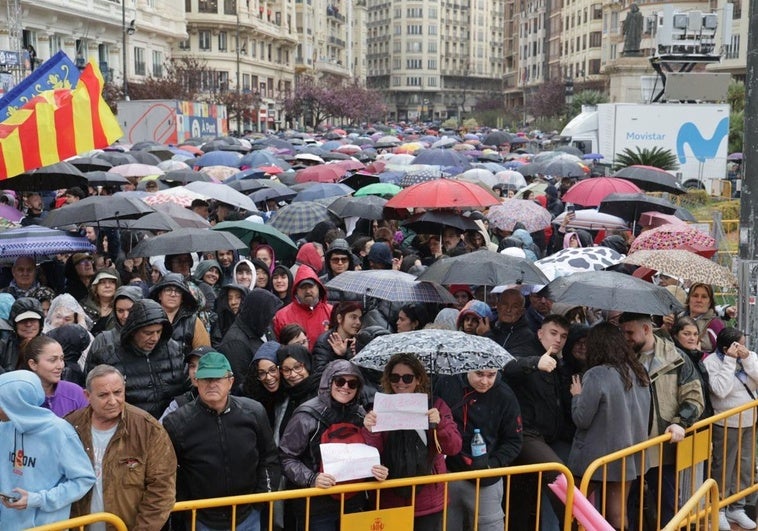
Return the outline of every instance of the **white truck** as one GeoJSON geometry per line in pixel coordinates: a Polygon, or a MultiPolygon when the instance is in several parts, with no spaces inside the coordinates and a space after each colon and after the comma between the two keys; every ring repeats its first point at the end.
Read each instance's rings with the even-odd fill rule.
{"type": "Polygon", "coordinates": [[[715,192],[726,175],[729,127],[729,105],[704,103],[654,103],[648,104],[608,103],[582,107],[582,112],[568,123],[561,133],[562,141],[580,149],[584,154],[593,153],[603,154],[605,161],[612,162],[627,148],[633,150],[657,147],[667,149],[676,155],[680,167],[674,171],[683,186],[693,188],[702,188],[710,192],[715,192]]]}

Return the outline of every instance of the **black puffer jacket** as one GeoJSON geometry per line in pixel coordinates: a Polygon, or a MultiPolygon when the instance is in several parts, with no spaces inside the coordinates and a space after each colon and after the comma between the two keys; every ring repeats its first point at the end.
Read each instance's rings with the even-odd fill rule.
{"type": "Polygon", "coordinates": [[[256,288],[247,294],[241,305],[238,315],[218,348],[229,360],[237,382],[241,385],[245,380],[247,372],[254,355],[263,343],[262,337],[267,334],[269,340],[274,339],[270,332],[272,320],[276,311],[283,305],[278,297],[268,291],[256,288]]]}
{"type": "Polygon", "coordinates": [[[152,300],[159,302],[159,296],[161,291],[166,287],[171,286],[180,290],[182,294],[182,304],[170,324],[172,329],[171,338],[178,343],[184,355],[188,354],[192,351],[198,305],[187,284],[181,274],[175,273],[168,273],[161,278],[158,283],[151,287],[149,295],[152,300]]]}
{"type": "Polygon", "coordinates": [[[15,331],[9,334],[0,344],[0,374],[4,372],[16,370],[23,363],[20,359],[19,339],[15,332],[16,328],[15,318],[25,312],[30,311],[36,313],[39,317],[39,332],[42,333],[44,314],[40,302],[36,299],[29,297],[21,297],[15,301],[11,307],[8,321],[15,331]]]}
{"type": "Polygon", "coordinates": [[[90,345],[90,336],[85,328],[77,324],[66,324],[48,331],[45,335],[55,340],[61,345],[64,356],[64,368],[60,379],[72,382],[84,387],[85,383],[85,376],[77,362],[83,353],[90,345]]]}
{"type": "Polygon", "coordinates": [[[126,398],[127,402],[148,412],[158,419],[173,398],[189,389],[189,382],[183,370],[184,357],[177,343],[171,339],[171,326],[163,309],[157,302],[147,299],[135,303],[121,331],[119,344],[107,344],[100,352],[90,354],[97,357],[98,363],[106,363],[116,367],[126,376],[126,398]],[[133,342],[133,336],[141,328],[159,323],[163,328],[160,339],[151,352],[140,351],[133,342]]]}
{"type": "Polygon", "coordinates": [[[236,315],[229,306],[228,299],[228,295],[230,290],[238,291],[241,295],[242,300],[249,293],[249,289],[238,284],[231,283],[221,287],[215,302],[215,306],[216,320],[213,322],[210,333],[211,337],[211,343],[214,348],[218,349],[224,337],[236,319],[236,315]]]}

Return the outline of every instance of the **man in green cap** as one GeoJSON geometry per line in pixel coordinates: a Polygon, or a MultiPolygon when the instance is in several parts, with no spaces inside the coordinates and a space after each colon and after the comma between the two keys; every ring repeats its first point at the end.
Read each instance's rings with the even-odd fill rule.
{"type": "MultiPolygon", "coordinates": [[[[280,469],[277,449],[265,410],[260,403],[245,397],[232,396],[230,392],[234,384],[234,376],[228,360],[223,354],[211,350],[200,358],[193,381],[198,391],[198,397],[164,418],[164,425],[173,443],[178,463],[177,500],[200,499],[231,496],[273,491],[279,483],[280,469]]],[[[228,507],[199,510],[196,530],[231,529],[232,510],[228,507]]],[[[236,529],[240,531],[260,531],[260,511],[251,505],[239,505],[236,511],[236,529]]]]}

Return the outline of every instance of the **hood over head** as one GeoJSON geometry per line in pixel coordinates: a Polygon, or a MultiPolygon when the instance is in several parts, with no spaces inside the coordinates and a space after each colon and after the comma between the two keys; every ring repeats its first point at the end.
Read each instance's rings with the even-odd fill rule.
{"type": "Polygon", "coordinates": [[[201,260],[195,268],[195,272],[192,274],[192,278],[195,282],[199,282],[203,281],[203,277],[210,269],[215,267],[218,271],[219,275],[219,280],[216,282],[219,283],[223,280],[223,271],[219,263],[215,260],[201,260]]]}
{"type": "Polygon", "coordinates": [[[255,285],[255,267],[252,261],[243,258],[235,263],[232,269],[232,282],[237,283],[236,276],[237,271],[241,264],[245,264],[249,267],[253,277],[251,283],[251,287],[255,285]]]}
{"type": "Polygon", "coordinates": [[[16,299],[9,293],[0,293],[0,319],[9,320],[10,312],[12,306],[16,299]]]}
{"type": "Polygon", "coordinates": [[[91,338],[90,334],[81,326],[74,324],[66,324],[48,331],[45,335],[57,341],[62,347],[65,362],[77,362],[81,356],[82,352],[90,346],[91,338]]]}
{"type": "Polygon", "coordinates": [[[291,294],[293,301],[296,300],[296,296],[297,286],[304,281],[313,281],[318,287],[320,301],[327,301],[327,292],[325,287],[321,282],[316,272],[312,269],[308,267],[298,267],[294,280],[291,284],[291,294]]]}
{"type": "Polygon", "coordinates": [[[45,394],[40,379],[35,373],[25,370],[5,372],[0,375],[0,408],[6,414],[17,431],[23,433],[31,433],[47,427],[56,416],[51,410],[41,407],[45,398],[45,394]]]}
{"type": "Polygon", "coordinates": [[[350,247],[350,246],[346,240],[341,238],[339,238],[334,240],[329,248],[325,253],[325,260],[327,263],[333,254],[338,253],[343,255],[347,255],[349,259],[349,270],[353,270],[355,267],[355,258],[350,247]]]}
{"type": "Polygon", "coordinates": [[[296,256],[296,263],[309,266],[316,274],[320,274],[324,267],[324,260],[318,249],[317,244],[310,242],[301,245],[296,256]]]}
{"type": "Polygon", "coordinates": [[[258,360],[267,360],[277,365],[279,364],[277,354],[282,345],[276,341],[268,341],[263,343],[256,352],[252,360],[255,365],[258,360]]]}
{"type": "Polygon", "coordinates": [[[269,291],[259,288],[254,288],[245,297],[241,304],[240,309],[235,321],[247,332],[250,337],[259,337],[263,336],[271,324],[275,313],[282,307],[282,303],[278,297],[269,291]]]}
{"type": "Polygon", "coordinates": [[[136,302],[130,311],[129,315],[121,330],[121,345],[127,345],[133,334],[140,328],[150,325],[159,324],[163,326],[160,342],[166,342],[171,338],[172,332],[172,327],[166,313],[159,303],[151,299],[143,299],[136,302]]]}
{"type": "Polygon", "coordinates": [[[339,376],[353,376],[358,379],[359,385],[354,399],[350,404],[356,403],[360,398],[361,391],[365,384],[363,376],[359,368],[349,360],[342,359],[338,359],[329,363],[325,368],[322,374],[319,386],[318,393],[320,400],[326,404],[330,404],[334,402],[331,396],[331,386],[333,379],[339,376]]]}
{"type": "Polygon", "coordinates": [[[118,288],[115,293],[114,302],[119,299],[126,298],[134,302],[143,299],[143,294],[142,290],[139,286],[131,285],[125,285],[118,288]]]}
{"type": "Polygon", "coordinates": [[[163,288],[170,286],[172,286],[180,290],[182,294],[182,305],[194,311],[197,307],[198,304],[196,299],[190,290],[183,276],[178,273],[166,273],[156,284],[152,286],[149,292],[149,296],[153,301],[158,301],[159,295],[163,288]]]}
{"type": "Polygon", "coordinates": [[[385,242],[378,241],[374,243],[371,247],[367,256],[368,261],[391,267],[393,263],[392,260],[392,253],[389,245],[385,242]]]}
{"type": "Polygon", "coordinates": [[[460,313],[456,308],[444,308],[439,311],[434,320],[433,324],[435,328],[450,330],[456,330],[458,317],[460,313]]]}
{"type": "Polygon", "coordinates": [[[268,270],[273,274],[273,270],[276,266],[276,254],[272,246],[263,243],[259,243],[254,245],[251,250],[251,258],[255,258],[258,250],[261,249],[266,249],[270,253],[272,260],[271,265],[268,270]]]}
{"type": "Polygon", "coordinates": [[[53,317],[61,310],[65,310],[75,315],[75,323],[89,330],[93,324],[92,320],[86,313],[78,301],[68,293],[64,293],[55,297],[52,301],[44,322],[43,332],[46,333],[53,328],[53,317]]]}
{"type": "Polygon", "coordinates": [[[310,373],[311,369],[311,355],[307,348],[301,345],[282,345],[277,352],[277,364],[280,365],[288,358],[292,358],[303,364],[310,373]]]}

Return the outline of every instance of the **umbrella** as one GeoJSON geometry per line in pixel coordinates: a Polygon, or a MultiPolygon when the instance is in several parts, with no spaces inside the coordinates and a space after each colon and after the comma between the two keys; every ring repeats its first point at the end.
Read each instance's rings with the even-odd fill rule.
{"type": "Polygon", "coordinates": [[[599,204],[598,211],[620,217],[635,224],[642,212],[655,211],[667,214],[673,214],[677,211],[677,206],[667,200],[646,195],[640,192],[638,193],[618,193],[610,194],[603,199],[599,204]]]}
{"type": "Polygon", "coordinates": [[[247,249],[245,243],[235,236],[227,232],[193,228],[182,228],[141,241],[130,253],[130,257],[147,257],[171,254],[178,254],[194,252],[205,252],[234,249],[247,249]]]}
{"type": "Polygon", "coordinates": [[[365,173],[359,171],[347,177],[343,178],[340,182],[356,190],[371,184],[375,184],[380,182],[380,178],[377,175],[365,173]]]}
{"type": "Polygon", "coordinates": [[[643,227],[653,228],[669,224],[677,224],[686,225],[686,223],[675,215],[662,213],[656,211],[642,212],[639,217],[639,225],[643,227]]]}
{"type": "Polygon", "coordinates": [[[626,257],[622,262],[646,267],[667,275],[693,282],[699,282],[724,287],[736,287],[737,280],[734,274],[726,268],[713,261],[686,250],[639,250],[626,257]]]}
{"type": "Polygon", "coordinates": [[[413,354],[425,365],[427,373],[434,375],[450,375],[469,372],[474,370],[493,369],[499,370],[514,359],[508,351],[489,338],[471,335],[463,332],[438,329],[421,330],[378,336],[366,345],[352,360],[356,365],[378,371],[383,371],[390,358],[397,353],[413,354]]]}
{"type": "Polygon", "coordinates": [[[485,136],[482,140],[482,144],[492,146],[498,146],[510,143],[513,135],[503,131],[494,131],[485,136]]]}
{"type": "Polygon", "coordinates": [[[189,207],[194,199],[205,199],[205,196],[188,190],[183,186],[178,186],[173,188],[149,194],[143,198],[143,201],[149,205],[153,206],[159,204],[172,202],[185,207],[189,207]]]}
{"type": "Polygon", "coordinates": [[[471,168],[470,163],[466,156],[456,151],[448,149],[435,148],[433,149],[426,149],[419,152],[413,160],[411,164],[417,164],[434,165],[444,167],[459,167],[464,171],[471,168]]]}
{"type": "Polygon", "coordinates": [[[587,167],[575,160],[571,160],[561,156],[556,156],[543,162],[535,162],[536,168],[536,172],[557,177],[583,177],[587,175],[587,167]]]}
{"type": "Polygon", "coordinates": [[[112,165],[123,165],[133,163],[137,163],[137,161],[132,154],[115,151],[107,151],[98,153],[93,156],[94,159],[100,159],[104,160],[108,162],[112,165]]]}
{"type": "Polygon", "coordinates": [[[515,185],[518,189],[528,186],[524,177],[520,172],[513,170],[504,170],[496,173],[495,174],[496,179],[501,183],[515,185]]]}
{"type": "Polygon", "coordinates": [[[89,171],[84,175],[90,186],[103,186],[127,184],[129,183],[127,178],[117,173],[96,170],[94,171],[89,171]]]}
{"type": "Polygon", "coordinates": [[[318,199],[333,198],[349,195],[355,191],[347,185],[336,183],[312,183],[301,191],[293,198],[292,202],[313,201],[318,199]]]}
{"type": "Polygon", "coordinates": [[[525,259],[504,255],[483,249],[450,258],[446,258],[436,261],[421,274],[417,279],[437,282],[444,285],[457,284],[467,284],[485,286],[495,286],[505,284],[528,284],[543,285],[548,283],[546,276],[532,263],[525,259]]]}
{"type": "Polygon", "coordinates": [[[242,154],[231,151],[211,151],[204,154],[191,162],[196,167],[200,168],[210,166],[226,166],[234,168],[239,168],[241,164],[242,154]]]}
{"type": "Polygon", "coordinates": [[[268,244],[273,248],[278,260],[282,259],[287,260],[295,257],[298,249],[293,240],[288,236],[270,225],[263,224],[245,220],[224,222],[216,224],[212,229],[216,231],[224,231],[232,234],[237,237],[249,247],[253,241],[268,244]]]}
{"type": "Polygon", "coordinates": [[[554,302],[586,306],[591,308],[657,315],[666,315],[682,311],[683,307],[673,295],[666,289],[626,274],[610,271],[594,271],[577,273],[567,276],[558,278],[550,282],[540,293],[554,302]]]}
{"type": "Polygon", "coordinates": [[[269,224],[280,231],[288,235],[307,233],[318,223],[322,221],[327,221],[331,219],[329,212],[325,206],[312,202],[300,202],[287,205],[276,211],[269,221],[269,224]]]}
{"type": "Polygon", "coordinates": [[[20,191],[31,191],[54,190],[78,186],[86,190],[88,183],[86,177],[78,168],[67,162],[59,162],[28,172],[22,173],[14,177],[3,180],[1,184],[2,189],[20,191]]]}
{"type": "Polygon", "coordinates": [[[214,199],[218,201],[232,206],[250,211],[257,211],[255,204],[249,197],[223,184],[196,181],[187,184],[184,188],[207,198],[214,199]]]}
{"type": "Polygon", "coordinates": [[[415,169],[408,169],[400,180],[398,184],[403,187],[407,187],[424,182],[431,181],[438,179],[442,176],[442,171],[440,166],[427,166],[425,167],[419,167],[415,169]]]}
{"type": "Polygon", "coordinates": [[[125,177],[142,177],[154,175],[163,175],[165,172],[158,167],[153,165],[149,165],[138,163],[132,163],[130,164],[125,164],[112,167],[109,171],[115,173],[121,174],[125,177]]]}
{"type": "MultiPolygon", "coordinates": [[[[595,209],[584,209],[574,211],[574,218],[567,224],[567,228],[576,229],[578,228],[590,230],[608,229],[628,229],[627,222],[622,218],[608,214],[600,213],[595,209]]],[[[568,212],[563,212],[554,219],[553,223],[560,225],[564,220],[568,212]]]]}
{"type": "Polygon", "coordinates": [[[66,161],[83,172],[106,171],[110,169],[113,165],[108,160],[91,157],[77,157],[66,161]]]}
{"type": "Polygon", "coordinates": [[[374,195],[386,198],[395,196],[403,189],[399,186],[391,183],[380,182],[362,187],[355,192],[354,197],[364,197],[374,195]]]}
{"type": "Polygon", "coordinates": [[[122,221],[108,220],[100,222],[98,226],[105,227],[118,227],[130,230],[163,231],[170,231],[182,228],[210,228],[210,224],[200,216],[196,214],[191,210],[173,203],[165,203],[156,206],[156,211],[148,214],[138,219],[128,220],[122,221]]]}
{"type": "Polygon", "coordinates": [[[298,171],[294,180],[298,183],[312,182],[331,183],[337,182],[343,177],[346,172],[343,168],[333,164],[322,164],[314,166],[308,167],[298,171]]]}
{"type": "Polygon", "coordinates": [[[99,221],[109,219],[136,219],[155,210],[138,198],[129,196],[91,196],[53,210],[43,220],[44,225],[48,227],[59,227],[99,221]]]}
{"type": "Polygon", "coordinates": [[[250,193],[265,188],[269,188],[266,183],[274,182],[267,179],[259,179],[227,180],[226,185],[233,189],[243,193],[250,193]]]}
{"type": "Polygon", "coordinates": [[[500,182],[491,171],[483,168],[473,168],[455,177],[456,178],[476,183],[480,182],[490,188],[497,184],[500,182]]]}
{"type": "Polygon", "coordinates": [[[499,200],[492,192],[472,183],[451,179],[438,179],[436,180],[417,184],[405,189],[388,201],[386,207],[399,209],[408,208],[484,208],[499,204],[499,200]]]}
{"type": "Polygon", "coordinates": [[[598,153],[588,153],[586,154],[581,155],[582,160],[601,160],[605,158],[606,157],[602,154],[598,153]]]}
{"type": "Polygon", "coordinates": [[[630,250],[630,254],[640,250],[660,250],[687,249],[703,256],[710,257],[717,251],[716,242],[714,238],[692,226],[688,225],[673,224],[662,226],[642,232],[632,243],[630,250]]]}
{"type": "Polygon", "coordinates": [[[743,159],[743,153],[739,152],[735,152],[728,155],[727,158],[728,161],[742,161],[743,159]]]}
{"type": "Polygon", "coordinates": [[[213,178],[206,173],[199,172],[188,168],[184,169],[169,171],[160,177],[158,178],[164,182],[171,182],[185,184],[197,181],[208,182],[212,182],[213,178]]]}
{"type": "Polygon", "coordinates": [[[94,252],[95,248],[85,237],[73,236],[68,232],[35,225],[30,225],[25,227],[13,228],[0,232],[0,259],[15,259],[21,256],[31,256],[38,257],[43,256],[50,257],[60,253],[89,252],[94,252]]]}
{"type": "Polygon", "coordinates": [[[625,179],[637,185],[643,190],[668,192],[676,194],[684,194],[687,192],[672,174],[656,167],[643,165],[632,165],[621,169],[614,173],[613,176],[625,179]]]}
{"type": "Polygon", "coordinates": [[[293,199],[297,195],[296,191],[284,186],[282,188],[264,187],[256,190],[248,196],[257,204],[263,202],[271,200],[277,201],[288,201],[293,199]]]}
{"type": "Polygon", "coordinates": [[[615,265],[621,262],[625,256],[608,247],[587,247],[585,248],[566,248],[535,262],[550,280],[579,272],[598,271],[615,265]]]}
{"type": "MultiPolygon", "coordinates": [[[[263,166],[273,165],[278,167],[285,171],[290,169],[290,165],[272,153],[266,150],[254,151],[243,156],[240,162],[240,167],[247,168],[257,168],[263,166]]],[[[286,143],[289,147],[292,151],[292,146],[286,143]]]]}
{"type": "Polygon", "coordinates": [[[445,227],[453,227],[462,231],[471,230],[479,230],[479,226],[472,219],[453,212],[437,210],[430,210],[413,216],[404,222],[403,226],[408,228],[419,234],[441,234],[445,227]]]}
{"type": "Polygon", "coordinates": [[[489,221],[493,226],[505,231],[513,231],[516,223],[521,222],[529,233],[544,229],[550,226],[552,218],[551,213],[535,202],[530,200],[516,199],[505,199],[502,203],[490,208],[486,216],[489,221]]]}
{"type": "Polygon", "coordinates": [[[0,204],[0,218],[13,222],[19,222],[24,216],[24,214],[18,210],[8,205],[0,204]]]}
{"type": "Polygon", "coordinates": [[[387,201],[379,196],[369,195],[364,197],[346,196],[338,198],[328,206],[328,210],[340,218],[353,217],[375,220],[383,219],[383,209],[387,201]]]}
{"type": "Polygon", "coordinates": [[[587,207],[598,206],[604,198],[614,193],[641,193],[641,190],[634,184],[623,179],[611,177],[596,177],[580,181],[572,186],[561,198],[563,202],[570,202],[587,207]]]}
{"type": "Polygon", "coordinates": [[[555,149],[556,152],[565,153],[577,156],[578,157],[583,157],[584,153],[579,149],[574,146],[567,145],[563,145],[556,148],[555,149]]]}
{"type": "Polygon", "coordinates": [[[226,179],[235,174],[239,171],[235,168],[227,166],[217,166],[207,166],[200,169],[199,171],[207,174],[218,182],[222,182],[226,179]]]}
{"type": "MultiPolygon", "coordinates": [[[[130,150],[130,155],[135,158],[138,163],[149,165],[153,165],[157,166],[163,159],[155,154],[146,151],[138,150],[130,150]]],[[[168,158],[170,158],[170,154],[168,158]]]]}
{"type": "Polygon", "coordinates": [[[535,181],[530,184],[522,188],[520,188],[514,196],[515,199],[523,199],[525,195],[529,192],[531,192],[533,197],[537,195],[546,195],[546,189],[550,184],[544,181],[535,181]]]}
{"type": "Polygon", "coordinates": [[[433,282],[425,282],[417,280],[414,276],[400,271],[390,270],[367,270],[363,271],[346,271],[334,277],[326,284],[327,288],[385,300],[400,303],[420,302],[425,303],[441,303],[446,304],[455,302],[454,298],[447,289],[433,282]]]}

